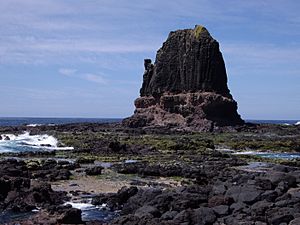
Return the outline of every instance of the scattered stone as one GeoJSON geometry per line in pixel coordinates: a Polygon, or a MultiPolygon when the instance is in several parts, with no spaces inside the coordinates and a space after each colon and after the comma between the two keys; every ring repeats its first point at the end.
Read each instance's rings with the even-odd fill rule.
{"type": "Polygon", "coordinates": [[[224,216],[229,214],[229,207],[226,205],[218,205],[220,206],[216,206],[212,208],[216,215],[220,216],[224,216]]]}
{"type": "Polygon", "coordinates": [[[216,216],[214,212],[215,211],[211,209],[206,207],[200,207],[202,208],[195,209],[192,215],[192,222],[195,224],[203,225],[210,224],[214,223],[217,217],[216,216]]]}
{"type": "Polygon", "coordinates": [[[137,209],[134,215],[139,218],[148,217],[160,217],[161,215],[157,208],[156,208],[152,206],[147,206],[147,205],[145,206],[140,207],[142,208],[137,209]]]}
{"type": "Polygon", "coordinates": [[[260,197],[263,192],[260,190],[259,190],[254,186],[248,185],[244,185],[246,186],[234,186],[228,189],[227,193],[226,191],[226,195],[227,197],[231,197],[233,198],[235,202],[242,202],[248,204],[252,204],[260,200],[260,197]]]}
{"type": "Polygon", "coordinates": [[[68,208],[68,209],[64,211],[64,212],[57,221],[60,223],[65,224],[83,224],[83,222],[81,218],[81,211],[80,209],[72,208],[68,208]]]}
{"type": "Polygon", "coordinates": [[[291,221],[290,221],[289,225],[299,225],[300,223],[300,217],[295,219],[291,221]]]}
{"type": "Polygon", "coordinates": [[[97,175],[101,175],[102,171],[104,168],[105,167],[99,166],[95,166],[93,167],[87,168],[85,171],[87,175],[93,176],[97,175]]]}

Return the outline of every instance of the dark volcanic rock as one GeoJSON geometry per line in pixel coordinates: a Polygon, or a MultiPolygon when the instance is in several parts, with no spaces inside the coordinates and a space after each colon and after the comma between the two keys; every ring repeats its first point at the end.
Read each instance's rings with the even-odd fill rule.
{"type": "Polygon", "coordinates": [[[167,41],[163,44],[162,48],[158,50],[156,58],[155,65],[151,65],[151,60],[147,59],[145,61],[145,68],[144,81],[140,92],[141,96],[155,96],[167,92],[178,93],[192,91],[212,91],[229,97],[229,90],[227,86],[227,79],[224,61],[220,51],[218,42],[212,38],[207,29],[201,26],[196,26],[194,30],[190,29],[181,30],[170,33],[167,41]]]}
{"type": "Polygon", "coordinates": [[[16,177],[10,177],[6,176],[0,179],[0,211],[5,210],[11,210],[15,212],[28,212],[37,207],[44,207],[61,204],[65,198],[65,193],[61,192],[56,192],[52,190],[50,184],[44,182],[36,181],[31,181],[27,178],[16,177]]]}
{"type": "Polygon", "coordinates": [[[29,218],[22,219],[13,221],[5,224],[10,225],[14,225],[18,224],[23,225],[34,225],[38,224],[43,225],[66,224],[103,224],[101,223],[86,223],[82,221],[81,216],[81,211],[80,209],[72,208],[71,205],[61,205],[57,206],[52,206],[47,209],[49,210],[39,210],[39,212],[33,215],[29,218]]]}
{"type": "Polygon", "coordinates": [[[79,209],[74,208],[70,208],[66,210],[62,213],[62,214],[58,220],[58,222],[62,223],[63,224],[83,224],[83,222],[81,218],[81,210],[79,209]]]}
{"type": "Polygon", "coordinates": [[[168,188],[158,187],[122,188],[118,193],[112,194],[101,194],[93,198],[93,204],[98,205],[106,203],[109,208],[113,210],[120,210],[120,217],[114,219],[110,224],[121,225],[146,225],[161,224],[165,225],[190,224],[222,225],[226,224],[263,225],[271,224],[278,225],[298,224],[300,216],[300,197],[299,178],[300,174],[297,168],[286,166],[283,172],[278,172],[278,167],[271,164],[268,170],[256,172],[244,170],[243,167],[238,167],[236,163],[232,162],[234,158],[226,158],[218,156],[218,162],[216,159],[217,155],[213,156],[203,156],[198,159],[196,165],[192,162],[177,164],[173,163],[173,167],[169,167],[169,164],[140,162],[129,164],[119,164],[112,168],[122,173],[135,173],[146,176],[149,174],[157,176],[173,176],[188,177],[189,182],[181,183],[183,185],[168,188]],[[205,176],[207,182],[199,183],[196,175],[205,176]]]}
{"type": "Polygon", "coordinates": [[[123,125],[131,127],[160,126],[192,127],[201,130],[213,130],[215,125],[219,126],[243,124],[243,122],[237,112],[237,104],[233,99],[227,85],[227,76],[224,61],[221,53],[219,49],[219,43],[211,37],[207,29],[201,26],[197,26],[193,29],[188,29],[171,32],[167,40],[157,52],[156,60],[153,65],[150,59],[145,59],[144,65],[145,69],[143,77],[143,83],[140,92],[141,97],[135,100],[136,111],[133,116],[124,120],[123,125]]]}
{"type": "Polygon", "coordinates": [[[101,175],[102,171],[104,168],[101,166],[93,166],[95,167],[87,168],[85,171],[87,175],[90,175],[92,176],[97,175],[101,175]]]}
{"type": "Polygon", "coordinates": [[[126,188],[128,187],[124,187],[121,189],[116,193],[101,194],[93,198],[92,203],[92,204],[96,205],[107,204],[107,206],[111,209],[115,210],[120,208],[129,198],[135,195],[138,191],[139,190],[135,187],[134,187],[126,188]]]}

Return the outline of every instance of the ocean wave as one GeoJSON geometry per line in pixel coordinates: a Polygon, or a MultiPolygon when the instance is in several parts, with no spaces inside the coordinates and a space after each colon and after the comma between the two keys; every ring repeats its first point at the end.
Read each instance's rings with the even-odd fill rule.
{"type": "Polygon", "coordinates": [[[300,121],[299,121],[295,123],[296,126],[300,125],[300,121]]]}
{"type": "Polygon", "coordinates": [[[58,147],[58,140],[54,137],[46,134],[40,135],[32,135],[31,136],[29,132],[23,132],[25,133],[19,135],[7,134],[3,134],[1,135],[0,146],[0,152],[19,152],[28,151],[59,150],[72,150],[75,148],[71,147],[58,147]]]}
{"type": "Polygon", "coordinates": [[[29,127],[33,127],[42,126],[42,124],[29,124],[25,126],[29,127]]]}

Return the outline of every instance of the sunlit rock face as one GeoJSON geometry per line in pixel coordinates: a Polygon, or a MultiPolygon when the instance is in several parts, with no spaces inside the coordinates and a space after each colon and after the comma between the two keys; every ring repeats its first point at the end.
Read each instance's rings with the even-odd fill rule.
{"type": "Polygon", "coordinates": [[[155,62],[153,65],[151,59],[144,59],[145,71],[143,77],[143,82],[139,98],[135,100],[135,105],[136,109],[133,116],[124,120],[123,124],[130,127],[161,126],[173,126],[198,130],[210,130],[217,126],[228,126],[242,124],[243,121],[237,112],[237,103],[233,99],[227,85],[227,77],[226,70],[222,54],[219,49],[219,44],[210,34],[207,29],[198,25],[193,29],[178,30],[170,33],[166,41],[157,53],[155,62]]]}

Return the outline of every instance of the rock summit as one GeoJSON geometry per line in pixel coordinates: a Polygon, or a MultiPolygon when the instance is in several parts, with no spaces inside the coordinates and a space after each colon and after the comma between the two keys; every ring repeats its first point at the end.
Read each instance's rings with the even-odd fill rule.
{"type": "Polygon", "coordinates": [[[217,127],[238,125],[244,123],[237,111],[237,103],[233,98],[227,85],[227,77],[225,65],[222,55],[219,49],[219,43],[213,38],[205,27],[196,24],[195,29],[188,29],[172,31],[163,45],[157,52],[155,63],[153,65],[151,59],[145,59],[144,62],[145,71],[143,77],[143,82],[140,92],[140,97],[136,99],[134,103],[136,108],[134,115],[124,120],[123,125],[131,127],[166,126],[172,126],[182,128],[189,128],[195,130],[211,130],[217,127]]]}

